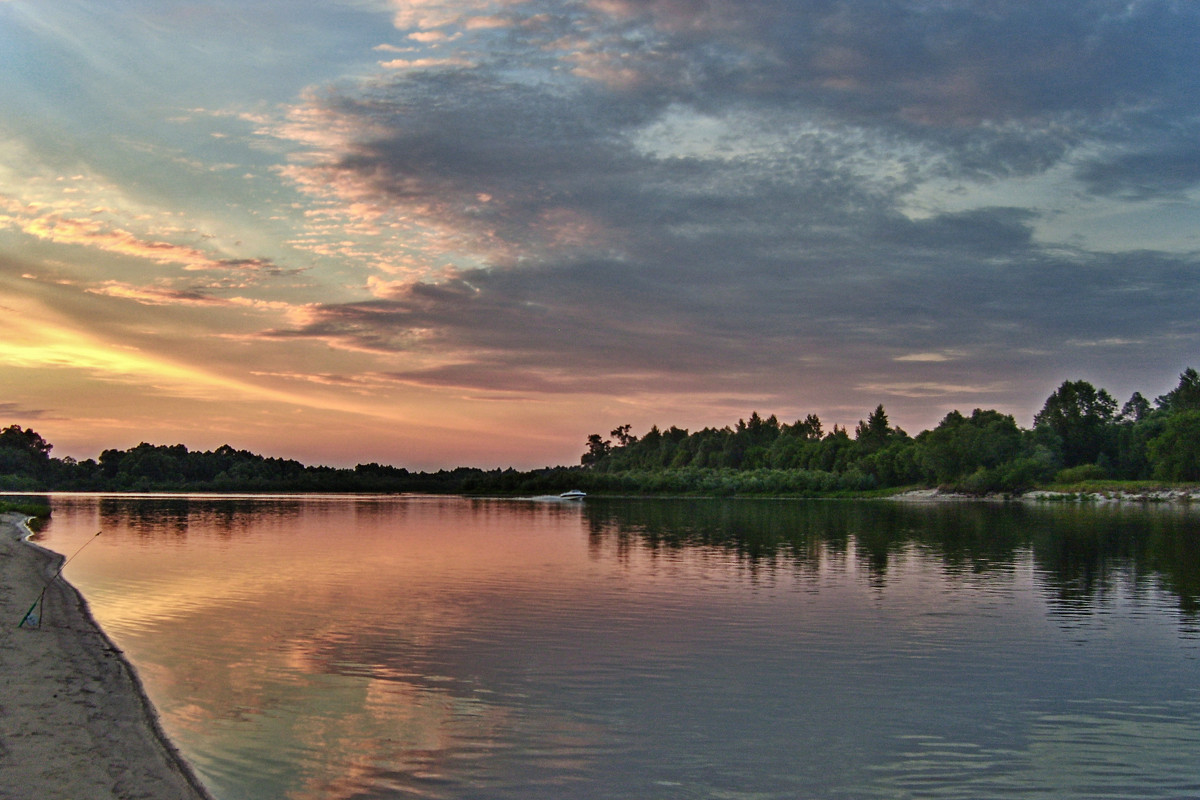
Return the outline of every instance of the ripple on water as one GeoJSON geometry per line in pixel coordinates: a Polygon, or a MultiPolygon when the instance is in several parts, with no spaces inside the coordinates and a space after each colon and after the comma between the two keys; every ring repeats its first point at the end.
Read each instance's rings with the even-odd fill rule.
{"type": "Polygon", "coordinates": [[[1097,800],[1143,800],[1148,797],[1179,798],[1200,796],[1200,776],[1196,761],[1200,748],[1200,709],[1194,701],[1147,705],[1115,700],[1095,699],[1069,702],[1053,711],[1028,711],[1022,738],[1004,745],[979,741],[954,741],[934,735],[905,735],[895,761],[872,768],[873,777],[861,796],[959,799],[1045,797],[1097,800]]]}

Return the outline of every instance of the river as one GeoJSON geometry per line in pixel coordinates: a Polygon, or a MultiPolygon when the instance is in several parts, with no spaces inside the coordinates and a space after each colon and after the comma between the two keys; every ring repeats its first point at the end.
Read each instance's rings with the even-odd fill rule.
{"type": "Polygon", "coordinates": [[[171,736],[218,800],[368,800],[372,798],[727,798],[731,800],[855,798],[1172,798],[1200,796],[1200,511],[1174,507],[756,500],[484,500],[453,497],[112,497],[57,495],[41,544],[67,554],[103,531],[66,569],[100,623],[134,663],[171,736]]]}

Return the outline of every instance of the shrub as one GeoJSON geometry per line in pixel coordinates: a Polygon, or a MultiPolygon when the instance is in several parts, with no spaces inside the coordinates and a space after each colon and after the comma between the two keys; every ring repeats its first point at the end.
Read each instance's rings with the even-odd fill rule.
{"type": "Polygon", "coordinates": [[[1107,471],[1098,464],[1084,464],[1059,471],[1055,477],[1055,483],[1072,484],[1090,480],[1099,480],[1109,477],[1107,471]]]}

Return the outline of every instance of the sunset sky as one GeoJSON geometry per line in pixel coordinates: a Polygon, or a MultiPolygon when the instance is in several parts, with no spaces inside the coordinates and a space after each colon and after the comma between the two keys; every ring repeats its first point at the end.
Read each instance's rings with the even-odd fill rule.
{"type": "Polygon", "coordinates": [[[621,426],[721,427],[753,412],[853,426],[879,403],[911,434],[934,426],[950,409],[999,408],[1025,426],[1061,380],[1086,378],[1124,402],[1135,389],[1153,397],[1172,388],[1200,350],[1200,3],[1130,0],[848,0],[0,0],[0,423],[32,427],[55,445],[54,455],[82,458],[145,441],[207,450],[223,444],[317,464],[386,463],[415,468],[577,464],[587,435],[621,426]]]}

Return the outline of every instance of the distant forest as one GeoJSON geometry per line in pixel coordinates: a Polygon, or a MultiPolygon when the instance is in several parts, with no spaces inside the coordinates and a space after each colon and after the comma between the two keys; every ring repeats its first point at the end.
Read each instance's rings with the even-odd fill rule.
{"type": "Polygon", "coordinates": [[[881,404],[851,431],[836,425],[829,431],[815,414],[789,424],[755,413],[735,425],[692,432],[674,426],[634,436],[629,425],[589,436],[579,464],[528,471],[461,468],[428,473],[372,463],[349,468],[315,467],[223,446],[213,451],[190,451],[183,445],[163,446],[143,443],[128,450],[104,450],[96,461],[51,457],[53,446],[32,430],[14,424],[0,431],[0,491],[414,492],[482,494],[540,494],[572,489],[611,494],[781,495],[820,496],[861,493],[910,486],[935,486],[971,493],[1017,493],[1050,483],[1073,484],[1089,480],[1200,482],[1200,374],[1190,367],[1181,374],[1178,387],[1151,402],[1137,392],[1121,407],[1109,393],[1084,381],[1065,381],[1046,400],[1031,429],[1020,429],[1013,417],[994,410],[952,411],[935,428],[913,436],[891,425],[881,404]]]}

